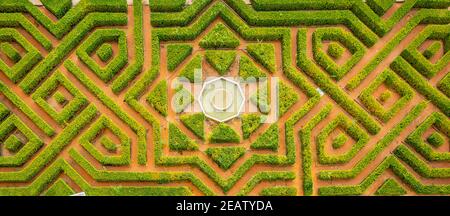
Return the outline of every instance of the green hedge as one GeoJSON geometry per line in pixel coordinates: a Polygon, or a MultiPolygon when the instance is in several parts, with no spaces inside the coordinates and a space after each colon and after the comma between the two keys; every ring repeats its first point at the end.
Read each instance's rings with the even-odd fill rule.
{"type": "Polygon", "coordinates": [[[72,1],[70,0],[41,0],[42,4],[53,14],[59,19],[63,17],[72,6],[72,1]]]}
{"type": "Polygon", "coordinates": [[[2,52],[10,59],[15,63],[19,62],[22,57],[21,57],[20,53],[16,50],[14,46],[13,46],[9,43],[4,42],[0,44],[0,51],[2,52]]]}
{"type": "Polygon", "coordinates": [[[167,66],[169,71],[174,71],[181,63],[183,61],[190,55],[192,54],[193,48],[191,45],[185,44],[171,44],[167,45],[167,66]]]}
{"type": "Polygon", "coordinates": [[[206,59],[211,66],[222,76],[229,72],[229,70],[232,65],[235,61],[237,53],[233,50],[234,51],[230,51],[218,50],[220,51],[214,50],[207,50],[205,54],[206,59]]]}
{"type": "MultiPolygon", "coordinates": [[[[354,158],[357,153],[368,143],[369,137],[365,131],[360,128],[357,124],[351,122],[348,118],[341,114],[323,128],[320,132],[316,139],[317,144],[318,160],[322,164],[342,164],[347,163],[354,158]],[[344,130],[346,134],[352,138],[356,142],[346,152],[342,154],[333,155],[328,155],[325,149],[327,144],[327,140],[332,132],[339,128],[344,130]]],[[[335,145],[334,141],[332,145],[335,145]]],[[[338,142],[342,142],[342,137],[341,141],[338,142]]]]}
{"type": "MultiPolygon", "coordinates": [[[[313,47],[313,51],[314,57],[317,63],[329,73],[334,80],[339,80],[349,72],[361,59],[365,53],[365,49],[363,45],[356,39],[355,39],[351,33],[345,31],[340,28],[333,28],[330,27],[326,28],[319,28],[314,31],[312,39],[313,47]],[[335,63],[335,61],[324,51],[323,44],[324,41],[333,41],[338,42],[344,45],[349,51],[352,55],[348,61],[342,66],[335,63]]],[[[332,49],[334,47],[330,45],[332,49]]],[[[329,50],[333,52],[333,49],[329,50]]]]}
{"type": "Polygon", "coordinates": [[[244,114],[241,116],[242,122],[241,128],[243,133],[243,137],[244,139],[248,139],[252,133],[256,130],[262,125],[261,123],[262,119],[261,115],[253,113],[248,113],[250,114],[244,114]]]}
{"type": "Polygon", "coordinates": [[[272,124],[263,134],[258,137],[256,141],[251,144],[251,148],[256,149],[269,149],[273,151],[277,151],[279,147],[279,128],[277,124],[272,124]]]}
{"type": "Polygon", "coordinates": [[[148,104],[155,108],[158,112],[164,116],[168,116],[168,87],[167,80],[162,80],[162,81],[158,83],[150,93],[147,98],[146,101],[147,99],[148,104]]]}
{"type": "Polygon", "coordinates": [[[306,51],[306,42],[307,44],[306,35],[306,29],[300,29],[298,33],[297,48],[298,48],[297,53],[297,62],[298,66],[316,82],[322,90],[326,92],[338,104],[342,107],[350,114],[368,130],[372,134],[377,134],[381,128],[379,124],[369,116],[370,115],[346,95],[347,94],[341,89],[331,80],[312,62],[308,59],[306,51]]]}
{"type": "Polygon", "coordinates": [[[108,43],[105,43],[99,47],[96,52],[97,56],[104,62],[106,62],[113,56],[113,52],[112,45],[108,43]]]}
{"type": "Polygon", "coordinates": [[[268,72],[274,73],[276,69],[276,65],[275,60],[276,60],[275,55],[275,48],[273,44],[259,43],[255,43],[251,44],[248,44],[246,50],[251,56],[266,68],[270,71],[268,72]]]}
{"type": "Polygon", "coordinates": [[[182,114],[180,117],[181,122],[196,135],[202,139],[203,140],[205,139],[204,132],[204,125],[205,117],[203,113],[199,113],[195,114],[182,114]]]}
{"type": "MultiPolygon", "coordinates": [[[[384,122],[388,121],[393,117],[411,100],[414,95],[414,91],[410,88],[408,84],[401,79],[390,70],[389,69],[380,74],[379,74],[373,82],[366,88],[362,92],[358,97],[363,104],[367,107],[370,112],[379,118],[384,122]],[[400,97],[388,110],[379,102],[377,100],[373,95],[378,88],[383,84],[389,88],[394,90],[400,97]]],[[[382,101],[391,95],[380,95],[380,100],[382,101]]]]}
{"type": "Polygon", "coordinates": [[[398,74],[410,85],[417,91],[423,95],[442,111],[445,115],[450,116],[450,100],[443,94],[428,83],[428,81],[423,78],[421,74],[414,69],[408,62],[401,57],[397,57],[391,65],[391,69],[395,71],[398,74]]]}
{"type": "Polygon", "coordinates": [[[212,143],[239,143],[240,141],[240,137],[235,130],[231,128],[231,127],[224,123],[220,123],[212,129],[211,133],[208,138],[208,140],[212,143]]]}
{"type": "Polygon", "coordinates": [[[191,139],[180,130],[175,124],[171,123],[169,125],[169,147],[171,150],[178,151],[187,151],[198,150],[198,145],[191,139]]]}
{"type": "Polygon", "coordinates": [[[263,196],[296,196],[297,194],[297,188],[293,187],[283,186],[274,186],[276,187],[264,188],[265,189],[261,190],[260,195],[263,196]]]}
{"type": "Polygon", "coordinates": [[[35,102],[51,116],[54,120],[60,124],[67,124],[77,113],[81,109],[88,104],[88,101],[82,93],[60,72],[56,72],[49,78],[33,93],[32,98],[35,102]],[[68,103],[67,105],[62,108],[59,112],[53,107],[47,101],[51,94],[57,90],[58,86],[64,87],[73,97],[68,103]]]}
{"type": "MultiPolygon", "coordinates": [[[[84,133],[80,139],[80,143],[83,148],[87,151],[98,161],[103,165],[107,166],[109,165],[116,166],[129,165],[131,160],[131,139],[127,135],[123,133],[121,129],[114,124],[111,120],[104,116],[101,116],[94,124],[90,126],[88,130],[84,133]],[[120,141],[120,150],[119,155],[106,155],[96,148],[99,146],[92,142],[106,129],[110,130],[120,141]]],[[[100,138],[106,138],[101,136],[100,138]]]]}
{"type": "Polygon", "coordinates": [[[77,50],[76,54],[99,78],[105,82],[109,82],[128,62],[128,50],[126,38],[126,34],[123,30],[115,29],[101,29],[95,31],[77,50]],[[117,41],[119,48],[118,55],[108,63],[106,67],[100,67],[90,56],[99,46],[101,50],[103,44],[113,41],[117,41]]]}
{"type": "Polygon", "coordinates": [[[149,1],[149,5],[150,7],[152,12],[171,12],[180,11],[182,10],[186,3],[186,1],[184,0],[169,0],[171,1],[163,0],[151,0],[149,1]]]}
{"type": "Polygon", "coordinates": [[[230,48],[234,49],[235,48],[239,46],[240,42],[231,30],[223,24],[219,23],[208,33],[202,39],[199,44],[201,48],[209,49],[230,48]]]}

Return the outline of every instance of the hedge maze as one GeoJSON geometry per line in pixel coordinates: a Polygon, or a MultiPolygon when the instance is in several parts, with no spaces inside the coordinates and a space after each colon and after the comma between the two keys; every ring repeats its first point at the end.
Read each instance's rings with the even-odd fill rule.
{"type": "MultiPolygon", "coordinates": [[[[253,195],[276,196],[317,195],[450,195],[450,2],[446,0],[407,0],[399,4],[393,0],[278,0],[193,0],[150,0],[148,4],[135,0],[129,6],[125,0],[83,0],[76,5],[69,0],[41,0],[42,6],[34,5],[26,0],[1,0],[0,5],[0,195],[69,195],[80,192],[90,195],[253,195]],[[219,116],[199,110],[199,95],[209,89],[204,84],[212,77],[227,77],[219,82],[238,83],[233,88],[243,90],[244,108],[234,116],[219,116]]],[[[232,101],[231,105],[222,103],[224,109],[240,105],[240,101],[232,101]]]]}

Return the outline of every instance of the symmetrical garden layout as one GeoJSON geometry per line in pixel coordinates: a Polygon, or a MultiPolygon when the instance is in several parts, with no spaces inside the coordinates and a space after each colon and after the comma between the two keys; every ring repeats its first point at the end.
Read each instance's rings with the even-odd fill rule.
{"type": "Polygon", "coordinates": [[[88,195],[389,195],[450,194],[450,19],[450,0],[407,0],[399,4],[393,0],[150,0],[149,4],[136,0],[130,5],[124,0],[82,0],[76,4],[69,0],[41,0],[43,6],[37,6],[27,0],[0,0],[0,195],[68,195],[84,192],[88,195]],[[227,87],[215,88],[210,85],[226,82],[227,87]],[[236,111],[231,113],[217,112],[232,109],[236,111]],[[274,90],[278,93],[275,98],[270,96],[274,90]],[[263,85],[253,86],[262,79],[263,85]]]}

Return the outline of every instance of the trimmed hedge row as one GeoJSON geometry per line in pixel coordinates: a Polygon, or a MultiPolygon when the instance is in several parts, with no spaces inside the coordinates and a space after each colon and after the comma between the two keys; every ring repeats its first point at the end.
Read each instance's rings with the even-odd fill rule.
{"type": "MultiPolygon", "coordinates": [[[[417,127],[417,129],[408,136],[405,141],[408,144],[412,146],[422,155],[429,161],[446,161],[450,160],[450,153],[446,152],[436,152],[432,146],[430,146],[434,143],[428,143],[424,142],[422,136],[428,129],[432,127],[436,128],[440,132],[444,134],[447,138],[450,137],[450,120],[444,115],[440,113],[436,112],[429,116],[426,120],[417,127]]],[[[438,135],[438,133],[434,133],[438,135]]]]}
{"type": "Polygon", "coordinates": [[[348,98],[347,94],[342,90],[331,80],[315,65],[308,59],[306,51],[306,45],[307,41],[306,34],[306,29],[300,29],[298,32],[298,41],[297,39],[298,46],[297,63],[300,68],[311,77],[322,90],[328,93],[332,97],[334,101],[342,107],[349,113],[359,122],[372,134],[377,134],[380,129],[380,125],[370,117],[368,113],[364,110],[352,100],[348,98]]]}
{"type": "Polygon", "coordinates": [[[0,124],[0,139],[7,149],[11,152],[16,153],[12,156],[7,157],[0,154],[0,167],[18,167],[22,165],[34,154],[44,145],[43,141],[28,127],[15,115],[11,115],[0,124]],[[13,133],[16,129],[22,133],[27,139],[27,143],[22,143],[13,133]]]}
{"type": "Polygon", "coordinates": [[[2,52],[10,59],[15,63],[18,63],[16,62],[20,61],[21,57],[20,53],[16,50],[14,46],[13,46],[9,43],[4,42],[0,44],[0,51],[2,52]]]}
{"type": "Polygon", "coordinates": [[[49,78],[33,93],[32,98],[35,102],[51,116],[57,123],[62,124],[67,124],[77,113],[81,109],[88,104],[88,101],[82,93],[60,72],[56,72],[49,78]],[[56,90],[59,86],[63,86],[73,97],[69,103],[59,112],[47,102],[49,95],[56,90]]]}
{"type": "Polygon", "coordinates": [[[445,24],[450,22],[450,12],[443,10],[420,10],[406,25],[386,46],[384,46],[383,50],[377,54],[375,58],[368,64],[355,76],[347,83],[346,88],[350,90],[353,90],[359,86],[359,85],[379,64],[381,62],[392,52],[404,38],[408,36],[415,27],[421,23],[438,23],[445,24]]]}
{"type": "Polygon", "coordinates": [[[45,7],[46,8],[59,19],[63,17],[72,6],[72,1],[70,0],[41,0],[42,3],[45,7]]]}
{"type": "Polygon", "coordinates": [[[184,114],[180,116],[180,121],[190,130],[196,135],[203,140],[205,139],[204,132],[204,127],[205,115],[202,113],[199,113],[195,114],[184,114]]]}
{"type": "Polygon", "coordinates": [[[243,133],[243,137],[244,139],[248,139],[252,133],[256,130],[262,125],[261,120],[261,115],[253,113],[249,113],[251,114],[244,114],[241,116],[242,122],[241,128],[243,133]]]}
{"type": "Polygon", "coordinates": [[[105,43],[99,47],[96,52],[97,56],[104,62],[107,62],[113,55],[113,50],[111,44],[107,43],[105,43]]]}
{"type": "Polygon", "coordinates": [[[16,94],[7,87],[4,83],[0,82],[0,92],[1,92],[18,108],[29,118],[47,135],[52,137],[55,133],[55,129],[53,128],[47,123],[31,109],[30,109],[28,105],[21,100],[16,94]]]}
{"type": "MultiPolygon", "coordinates": [[[[344,76],[359,62],[365,53],[365,49],[363,45],[357,40],[350,33],[345,31],[340,28],[329,28],[319,28],[314,31],[312,39],[314,57],[318,64],[323,68],[330,74],[332,78],[336,80],[340,80],[344,76]],[[336,64],[334,60],[328,56],[324,50],[323,45],[323,41],[334,41],[339,42],[345,46],[349,50],[352,55],[350,59],[342,66],[336,64]]],[[[333,50],[333,46],[331,46],[332,49],[328,51],[336,51],[335,49],[333,50]]],[[[334,56],[338,56],[337,54],[334,56]]]]}
{"type": "Polygon", "coordinates": [[[297,188],[293,187],[283,186],[274,186],[276,187],[265,188],[262,190],[261,190],[259,195],[264,196],[296,196],[297,194],[297,188]]]}
{"type": "MultiPolygon", "coordinates": [[[[81,136],[80,141],[81,146],[87,151],[98,161],[103,165],[107,166],[109,165],[116,166],[129,165],[131,160],[131,139],[127,135],[122,132],[122,129],[118,128],[111,120],[104,116],[101,116],[94,124],[89,127],[87,131],[81,136]],[[120,141],[120,155],[115,155],[111,156],[109,155],[105,155],[97,149],[99,145],[96,146],[93,142],[105,129],[110,130],[120,141]]],[[[102,140],[107,137],[101,136],[102,140]]]]}
{"type": "Polygon", "coordinates": [[[122,68],[128,63],[128,50],[126,38],[126,34],[123,30],[115,29],[101,29],[95,31],[77,50],[76,54],[101,80],[105,82],[109,82],[119,71],[122,68]],[[98,65],[90,56],[99,46],[101,49],[103,44],[110,42],[111,41],[117,41],[119,47],[119,51],[117,56],[103,68],[98,65]]]}
{"type": "Polygon", "coordinates": [[[278,116],[280,117],[286,113],[292,106],[298,102],[299,98],[298,94],[297,94],[293,88],[284,83],[285,82],[280,81],[279,83],[278,81],[278,96],[277,94],[278,102],[278,116]]]}
{"type": "Polygon", "coordinates": [[[236,131],[226,124],[224,123],[220,123],[212,129],[211,133],[208,138],[208,140],[212,143],[239,143],[240,141],[240,137],[236,131]]]}
{"type": "Polygon", "coordinates": [[[327,171],[323,171],[319,172],[318,178],[322,180],[343,179],[348,179],[353,178],[361,172],[368,164],[374,160],[379,153],[383,150],[409,125],[418,117],[427,106],[427,102],[423,102],[411,109],[407,114],[396,126],[389,131],[389,133],[382,138],[369,153],[367,153],[365,157],[359,161],[349,170],[327,171]]]}
{"type": "Polygon", "coordinates": [[[198,150],[198,144],[196,143],[183,133],[175,124],[171,123],[169,123],[169,142],[168,140],[170,150],[179,151],[187,151],[198,150]]]}
{"type": "Polygon", "coordinates": [[[149,105],[150,105],[158,111],[161,115],[166,116],[168,115],[168,87],[167,80],[162,80],[162,81],[158,83],[150,93],[146,99],[149,105]]]}
{"type": "MultiPolygon", "coordinates": [[[[376,79],[368,87],[364,89],[358,97],[362,103],[366,106],[371,113],[376,116],[384,122],[388,121],[393,117],[412,99],[414,95],[414,91],[410,88],[408,84],[398,77],[395,73],[388,69],[376,77],[376,79]],[[383,84],[389,88],[394,90],[400,95],[400,99],[397,100],[394,105],[387,110],[382,106],[372,94],[383,84]]],[[[380,99],[381,101],[386,100],[390,97],[390,94],[385,95],[381,94],[380,99]]]]}
{"type": "Polygon", "coordinates": [[[34,65],[38,63],[42,58],[38,50],[25,39],[17,30],[10,28],[0,28],[0,42],[17,42],[26,50],[27,54],[22,57],[15,51],[13,47],[2,45],[2,51],[15,62],[17,59],[17,63],[10,67],[2,61],[0,61],[0,70],[4,72],[7,77],[16,83],[26,75],[26,73],[30,71],[34,65]]]}
{"type": "Polygon", "coordinates": [[[62,40],[59,46],[52,50],[43,61],[42,61],[28,73],[19,85],[26,93],[32,92],[34,88],[38,86],[41,81],[46,78],[51,71],[64,59],[66,55],[76,47],[81,42],[85,35],[95,27],[108,25],[112,26],[117,25],[126,25],[127,21],[127,17],[126,14],[107,13],[91,13],[82,21],[67,35],[62,40]]]}
{"type": "Polygon", "coordinates": [[[279,147],[279,128],[277,124],[272,124],[262,135],[258,137],[256,141],[251,144],[251,148],[256,149],[269,149],[273,151],[277,151],[279,147]]]}
{"type": "Polygon", "coordinates": [[[267,68],[269,72],[274,73],[276,69],[275,48],[273,44],[263,43],[255,43],[251,44],[247,44],[246,50],[250,56],[251,56],[266,68],[267,68]]]}
{"type": "Polygon", "coordinates": [[[191,83],[201,82],[202,80],[202,73],[201,75],[202,69],[203,55],[201,54],[197,54],[190,62],[186,64],[186,65],[182,70],[179,75],[179,77],[183,77],[188,79],[191,83]]]}
{"type": "Polygon", "coordinates": [[[255,78],[255,80],[256,82],[256,79],[263,78],[267,77],[265,73],[252,62],[247,56],[243,55],[241,57],[240,55],[239,66],[239,77],[244,80],[251,80],[248,78],[255,78]]]}
{"type": "Polygon", "coordinates": [[[423,54],[419,52],[418,48],[421,44],[427,40],[440,40],[444,41],[447,40],[450,30],[450,26],[428,26],[402,53],[402,57],[406,60],[424,76],[429,79],[436,75],[440,71],[448,65],[450,61],[450,52],[444,53],[443,57],[435,64],[430,62],[425,56],[431,56],[438,51],[440,47],[439,43],[433,45],[423,53],[423,54]]]}
{"type": "Polygon", "coordinates": [[[146,164],[147,158],[147,150],[146,129],[140,125],[133,119],[123,112],[117,103],[109,98],[101,89],[86,76],[84,72],[79,69],[72,61],[66,61],[64,65],[69,72],[70,72],[85,86],[106,106],[110,109],[123,121],[137,134],[138,138],[138,144],[137,142],[138,150],[138,163],[142,165],[146,164]]]}
{"type": "Polygon", "coordinates": [[[397,57],[391,65],[390,64],[391,69],[401,76],[403,79],[417,91],[423,95],[442,111],[445,115],[450,116],[450,101],[447,96],[446,96],[439,91],[434,88],[429,84],[427,80],[423,79],[420,73],[415,70],[408,62],[401,57],[397,57]]]}
{"type": "Polygon", "coordinates": [[[192,54],[193,48],[191,45],[185,44],[171,44],[167,45],[167,66],[169,71],[174,71],[181,63],[183,61],[190,55],[192,54]]]}
{"type": "Polygon", "coordinates": [[[212,49],[229,48],[233,49],[239,46],[240,42],[239,40],[230,29],[223,24],[219,23],[208,33],[202,39],[199,43],[200,47],[207,49],[212,49]]]}
{"type": "MultiPolygon", "coordinates": [[[[342,164],[347,163],[354,158],[357,153],[366,145],[369,140],[369,136],[355,123],[351,122],[345,115],[340,114],[334,120],[329,123],[323,128],[319,134],[316,139],[317,144],[316,144],[318,155],[318,161],[322,164],[342,164]],[[349,150],[342,154],[336,155],[328,155],[325,150],[325,146],[328,138],[335,129],[340,128],[346,132],[352,139],[356,141],[349,150]]],[[[338,141],[341,146],[342,144],[342,140],[345,144],[345,140],[342,137],[333,141],[339,140],[338,141]]],[[[337,144],[333,142],[333,146],[337,144]]],[[[344,134],[344,138],[347,139],[346,138],[344,134]]]]}
{"type": "Polygon", "coordinates": [[[184,0],[169,0],[171,1],[163,0],[150,0],[149,3],[150,8],[152,12],[172,12],[181,11],[187,2],[184,0]]]}
{"type": "Polygon", "coordinates": [[[213,50],[210,50],[206,51],[205,56],[207,61],[221,76],[226,74],[235,61],[237,53],[233,50],[229,51],[219,50],[220,51],[213,50]]]}

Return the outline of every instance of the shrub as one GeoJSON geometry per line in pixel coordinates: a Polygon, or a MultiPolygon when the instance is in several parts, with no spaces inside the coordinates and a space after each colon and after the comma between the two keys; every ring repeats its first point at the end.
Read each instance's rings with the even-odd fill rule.
{"type": "Polygon", "coordinates": [[[293,88],[280,81],[278,87],[278,107],[279,105],[278,112],[278,116],[280,117],[286,113],[292,105],[293,106],[299,99],[299,97],[293,88]]]}
{"type": "Polygon", "coordinates": [[[59,19],[63,17],[72,6],[72,1],[70,0],[41,0],[42,4],[53,14],[59,19]]]}
{"type": "Polygon", "coordinates": [[[168,70],[170,71],[174,71],[181,63],[184,60],[190,55],[192,54],[192,50],[193,50],[192,46],[185,44],[171,44],[167,46],[167,60],[168,70]]]}
{"type": "Polygon", "coordinates": [[[187,151],[198,150],[198,145],[181,131],[178,128],[175,124],[171,123],[169,125],[169,147],[171,150],[178,151],[187,151]]]}
{"type": "Polygon", "coordinates": [[[219,123],[218,125],[213,128],[211,133],[208,139],[211,143],[238,143],[240,142],[240,138],[236,131],[226,124],[224,123],[219,123]]]}
{"type": "Polygon", "coordinates": [[[212,158],[214,162],[216,162],[219,166],[221,168],[226,170],[230,168],[233,163],[235,162],[241,157],[245,154],[245,148],[241,147],[221,147],[219,148],[209,148],[206,150],[206,154],[212,158]]]}
{"type": "Polygon", "coordinates": [[[275,62],[275,48],[273,44],[263,43],[252,43],[254,44],[249,44],[246,49],[248,53],[272,73],[275,72],[276,67],[275,62]]]}
{"type": "Polygon", "coordinates": [[[0,44],[0,51],[2,52],[10,59],[15,63],[19,62],[21,58],[21,56],[15,48],[9,43],[4,42],[0,44]]]}
{"type": "Polygon", "coordinates": [[[100,46],[96,52],[97,56],[104,62],[106,62],[111,58],[113,54],[113,50],[111,44],[107,43],[104,43],[104,44],[100,46]]]}
{"type": "Polygon", "coordinates": [[[172,12],[181,11],[185,5],[186,1],[184,0],[169,0],[171,1],[163,0],[151,0],[149,1],[149,5],[150,7],[152,12],[172,12]]]}
{"type": "Polygon", "coordinates": [[[439,133],[435,132],[434,133],[430,135],[427,139],[427,142],[436,147],[439,147],[445,143],[445,140],[444,139],[439,133]]]}
{"type": "Polygon", "coordinates": [[[327,52],[331,57],[335,59],[339,59],[343,54],[345,51],[345,50],[339,43],[333,42],[329,44],[327,52]]]}
{"type": "Polygon", "coordinates": [[[276,187],[264,188],[265,189],[261,190],[260,195],[263,196],[296,196],[297,194],[297,190],[295,187],[279,186],[274,186],[276,187]]]}
{"type": "Polygon", "coordinates": [[[260,127],[262,119],[261,120],[261,115],[252,113],[250,114],[243,114],[241,118],[242,118],[242,124],[241,129],[242,127],[243,137],[244,139],[248,139],[252,133],[260,127]]]}
{"type": "Polygon", "coordinates": [[[262,78],[266,77],[266,74],[253,63],[249,58],[245,56],[241,56],[240,58],[239,65],[239,74],[240,78],[246,80],[249,78],[254,78],[259,79],[257,78],[262,78]]]}
{"type": "Polygon", "coordinates": [[[188,79],[191,83],[199,82],[202,80],[202,76],[201,71],[202,73],[202,67],[203,57],[201,54],[197,54],[190,62],[186,64],[186,65],[182,70],[179,75],[180,77],[184,77],[188,79]]]}
{"type": "Polygon", "coordinates": [[[147,102],[153,107],[161,114],[166,117],[168,113],[168,89],[167,82],[166,80],[162,80],[161,82],[157,84],[155,88],[151,91],[147,98],[147,102]]]}
{"type": "Polygon", "coordinates": [[[231,66],[234,62],[236,57],[236,51],[226,51],[222,50],[218,51],[214,50],[208,50],[205,55],[208,62],[220,75],[225,75],[229,70],[231,66]]]}
{"type": "Polygon", "coordinates": [[[220,23],[219,23],[200,41],[200,45],[202,48],[209,49],[214,48],[212,49],[225,48],[233,48],[233,49],[239,46],[240,42],[236,37],[233,32],[232,32],[224,25],[220,23]]]}
{"type": "Polygon", "coordinates": [[[382,16],[389,8],[393,6],[394,2],[394,0],[367,0],[367,4],[371,7],[374,12],[375,12],[380,16],[382,16]]]}
{"type": "Polygon", "coordinates": [[[180,116],[180,119],[182,123],[196,135],[202,139],[203,141],[204,139],[204,125],[205,117],[203,113],[198,113],[196,114],[191,114],[193,115],[188,114],[184,114],[180,116]]]}
{"type": "MultiPolygon", "coordinates": [[[[414,95],[413,90],[401,79],[390,70],[386,70],[386,71],[379,75],[370,86],[363,90],[359,97],[358,97],[361,101],[368,109],[372,113],[379,118],[384,122],[386,122],[394,116],[411,100],[414,95]],[[376,100],[372,94],[384,83],[388,88],[395,90],[400,96],[400,99],[392,106],[387,110],[376,100]]],[[[390,97],[390,93],[386,92],[387,93],[381,95],[379,99],[382,101],[390,97]]]]}
{"type": "Polygon", "coordinates": [[[251,148],[256,149],[269,149],[273,151],[277,151],[279,146],[279,129],[277,124],[272,124],[262,135],[258,137],[256,141],[251,144],[251,148]]]}
{"type": "Polygon", "coordinates": [[[424,57],[428,59],[429,59],[435,55],[440,49],[441,48],[441,44],[438,42],[436,41],[430,45],[423,53],[424,57]]]}

